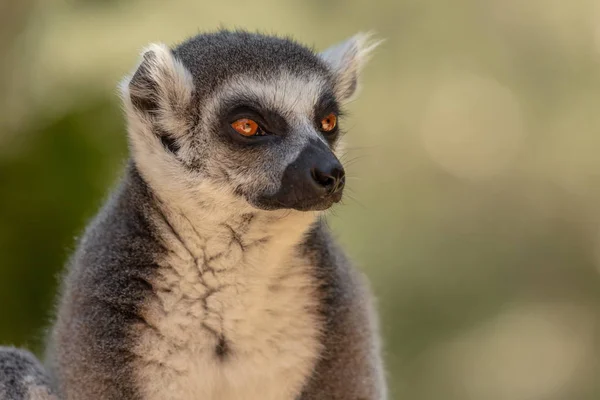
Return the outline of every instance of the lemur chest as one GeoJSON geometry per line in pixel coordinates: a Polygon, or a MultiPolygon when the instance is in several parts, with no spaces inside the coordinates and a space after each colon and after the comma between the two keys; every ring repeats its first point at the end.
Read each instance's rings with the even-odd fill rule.
{"type": "Polygon", "coordinates": [[[136,351],[140,359],[137,374],[145,391],[145,399],[271,399],[293,399],[298,396],[318,357],[320,325],[315,281],[306,262],[296,256],[273,257],[265,252],[260,243],[239,243],[219,250],[206,246],[190,250],[192,257],[172,254],[164,261],[154,285],[156,295],[149,304],[144,315],[147,325],[141,328],[141,342],[136,351]]]}

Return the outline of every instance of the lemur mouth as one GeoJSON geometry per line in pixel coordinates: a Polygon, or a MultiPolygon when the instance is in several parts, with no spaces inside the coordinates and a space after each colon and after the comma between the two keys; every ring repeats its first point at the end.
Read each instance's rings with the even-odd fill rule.
{"type": "Polygon", "coordinates": [[[336,203],[340,202],[342,198],[342,191],[336,193],[314,201],[306,201],[302,203],[296,204],[290,208],[300,211],[323,211],[328,209],[332,207],[336,203]]]}
{"type": "Polygon", "coordinates": [[[329,209],[335,204],[340,202],[343,196],[343,189],[338,190],[325,196],[311,198],[303,196],[294,198],[283,195],[279,192],[271,196],[261,196],[253,201],[249,202],[259,209],[268,210],[272,210],[291,209],[299,211],[323,211],[329,209]]]}

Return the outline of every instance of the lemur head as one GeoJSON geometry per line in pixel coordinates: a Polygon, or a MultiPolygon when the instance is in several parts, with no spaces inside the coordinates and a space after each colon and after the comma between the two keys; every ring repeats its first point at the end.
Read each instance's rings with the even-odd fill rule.
{"type": "Polygon", "coordinates": [[[154,190],[192,202],[196,199],[204,205],[212,199],[215,207],[248,207],[264,209],[324,210],[341,199],[345,181],[344,169],[338,158],[340,130],[340,109],[357,91],[359,73],[374,45],[368,41],[368,36],[360,34],[319,54],[290,40],[245,32],[223,32],[197,35],[173,49],[161,44],[150,45],[144,52],[140,63],[134,73],[123,81],[121,88],[129,125],[129,140],[135,164],[154,190]]]}

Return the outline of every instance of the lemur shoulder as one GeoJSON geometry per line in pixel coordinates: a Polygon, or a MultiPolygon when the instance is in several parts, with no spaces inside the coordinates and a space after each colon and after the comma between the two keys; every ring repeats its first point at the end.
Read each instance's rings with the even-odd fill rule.
{"type": "Polygon", "coordinates": [[[159,43],[147,47],[136,70],[122,82],[121,91],[128,124],[128,137],[131,156],[121,183],[87,229],[69,263],[48,345],[46,373],[28,353],[9,349],[0,350],[0,397],[12,400],[52,398],[13,389],[25,380],[18,368],[1,368],[11,353],[22,365],[31,366],[31,374],[50,396],[67,400],[89,400],[308,399],[381,400],[387,397],[376,320],[370,293],[361,274],[351,266],[331,237],[323,220],[323,212],[342,199],[345,177],[340,155],[340,108],[356,93],[360,71],[375,45],[362,33],[320,54],[290,40],[245,32],[222,31],[198,35],[171,49],[159,43]]]}

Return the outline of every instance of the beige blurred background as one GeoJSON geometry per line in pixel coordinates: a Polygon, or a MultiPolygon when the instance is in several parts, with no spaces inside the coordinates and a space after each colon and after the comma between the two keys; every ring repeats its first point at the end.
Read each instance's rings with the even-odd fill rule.
{"type": "Polygon", "coordinates": [[[58,275],[79,234],[118,177],[126,157],[124,125],[116,92],[117,81],[135,65],[140,49],[153,40],[174,44],[200,31],[240,27],[291,36],[320,50],[359,31],[372,30],[386,40],[364,72],[362,96],[349,107],[348,128],[350,195],[329,219],[336,233],[358,265],[369,275],[378,300],[392,398],[419,400],[595,400],[600,398],[600,156],[600,2],[589,0],[440,0],[328,1],[68,0],[0,0],[0,342],[41,349],[44,330],[51,316],[58,275]]]}

